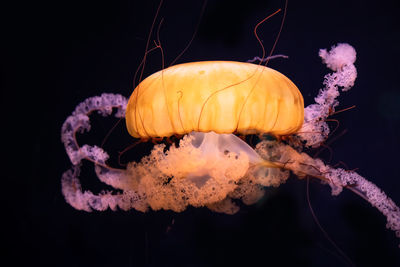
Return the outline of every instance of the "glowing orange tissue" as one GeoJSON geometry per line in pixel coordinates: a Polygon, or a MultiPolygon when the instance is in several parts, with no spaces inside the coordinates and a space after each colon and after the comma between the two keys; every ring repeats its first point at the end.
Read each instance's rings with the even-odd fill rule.
{"type": "Polygon", "coordinates": [[[255,64],[230,61],[204,61],[176,65],[153,74],[142,81],[133,92],[129,100],[126,112],[126,123],[129,133],[134,137],[166,137],[175,134],[185,134],[193,131],[202,132],[231,133],[236,132],[242,134],[267,133],[278,136],[295,133],[302,125],[304,118],[304,105],[303,98],[297,87],[284,75],[270,68],[255,64]]]}

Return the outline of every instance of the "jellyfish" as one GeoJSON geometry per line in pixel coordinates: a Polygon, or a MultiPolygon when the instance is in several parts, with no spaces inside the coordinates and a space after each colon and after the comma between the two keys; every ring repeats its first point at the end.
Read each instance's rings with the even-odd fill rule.
{"type": "Polygon", "coordinates": [[[79,104],[62,126],[61,138],[73,167],[62,175],[62,192],[66,200],[73,208],[84,211],[125,210],[134,209],[141,212],[160,209],[182,212],[189,206],[207,208],[215,212],[233,214],[239,211],[238,201],[248,205],[256,203],[263,195],[266,187],[276,187],[285,182],[292,175],[301,179],[308,177],[314,178],[331,187],[333,195],[339,195],[344,187],[359,195],[380,211],[387,218],[387,228],[393,230],[400,237],[400,209],[383,191],[356,172],[330,166],[306,153],[307,148],[320,146],[331,133],[326,120],[339,104],[337,98],[341,92],[349,90],[354,84],[357,74],[354,64],[356,57],[356,50],[349,44],[341,43],[319,51],[319,57],[333,71],[325,76],[323,87],[315,99],[315,103],[305,107],[302,95],[296,85],[282,74],[261,64],[226,61],[209,61],[180,64],[162,70],[147,77],[135,89],[129,99],[121,95],[107,94],[89,98],[79,104]],[[108,154],[100,147],[87,145],[79,146],[75,137],[76,133],[90,130],[89,115],[94,111],[106,116],[114,113],[117,118],[125,118],[127,130],[132,137],[146,140],[175,135],[184,135],[177,145],[155,144],[150,153],[137,162],[131,162],[124,168],[112,168],[107,164],[108,154]],[[101,181],[117,190],[95,194],[87,190],[83,190],[79,180],[81,163],[84,159],[94,162],[96,174],[101,181]],[[261,140],[254,146],[247,144],[238,135],[258,134],[261,140]]]}

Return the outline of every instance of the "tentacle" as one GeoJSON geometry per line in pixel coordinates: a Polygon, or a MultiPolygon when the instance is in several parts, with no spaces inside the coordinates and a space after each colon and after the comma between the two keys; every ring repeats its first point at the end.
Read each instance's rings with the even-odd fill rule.
{"type": "Polygon", "coordinates": [[[118,109],[115,115],[118,118],[123,118],[125,115],[127,99],[121,95],[115,94],[101,94],[103,95],[89,98],[78,105],[72,115],[67,118],[62,127],[61,135],[61,139],[64,144],[67,153],[73,165],[77,164],[84,158],[85,158],[103,166],[108,157],[107,153],[97,146],[90,146],[86,145],[79,147],[76,138],[76,132],[82,133],[90,130],[89,114],[94,111],[98,111],[98,113],[104,116],[111,115],[113,107],[118,109]]]}
{"type": "Polygon", "coordinates": [[[118,118],[124,118],[127,103],[127,99],[121,95],[111,94],[102,94],[102,95],[89,98],[78,105],[72,115],[67,118],[62,127],[61,139],[64,144],[67,153],[73,165],[71,169],[65,172],[62,176],[62,192],[66,200],[70,205],[79,210],[91,211],[93,209],[101,211],[109,208],[114,210],[118,207],[124,210],[135,208],[135,209],[145,211],[148,206],[144,200],[145,196],[141,196],[129,186],[128,178],[125,170],[112,168],[106,165],[106,161],[109,156],[104,150],[96,146],[83,145],[81,148],[76,141],[76,132],[90,131],[89,115],[94,111],[98,111],[101,115],[106,116],[111,115],[113,107],[118,109],[115,115],[118,118]],[[95,163],[95,169],[98,176],[101,181],[117,189],[123,189],[123,193],[103,192],[97,195],[89,191],[82,191],[81,185],[79,179],[81,160],[86,159],[95,163]]]}
{"type": "Polygon", "coordinates": [[[379,210],[382,214],[386,216],[387,220],[387,228],[388,228],[396,232],[396,236],[400,239],[400,210],[398,206],[377,186],[364,178],[357,173],[352,171],[347,171],[340,168],[336,169],[328,167],[326,176],[332,182],[328,183],[332,186],[332,194],[336,195],[340,193],[342,187],[346,187],[351,188],[358,191],[361,195],[365,199],[373,206],[379,210]]]}
{"type": "Polygon", "coordinates": [[[95,171],[98,177],[102,182],[111,186],[114,188],[118,189],[125,190],[132,188],[133,189],[129,182],[129,177],[126,171],[126,170],[110,168],[95,164],[95,171]]]}
{"type": "Polygon", "coordinates": [[[269,168],[272,162],[279,168],[291,171],[299,177],[309,176],[320,179],[324,183],[329,184],[332,189],[332,195],[337,195],[345,188],[349,189],[367,201],[381,212],[387,218],[387,228],[395,231],[396,236],[400,238],[400,209],[380,188],[357,173],[353,171],[348,171],[341,168],[336,169],[323,163],[320,159],[315,159],[304,153],[299,153],[288,145],[271,141],[263,141],[256,146],[256,150],[264,160],[268,161],[269,168]]]}
{"type": "Polygon", "coordinates": [[[321,49],[319,54],[325,64],[335,72],[325,75],[324,88],[320,89],[318,96],[315,99],[316,104],[312,104],[306,107],[304,111],[304,122],[302,127],[299,131],[298,137],[304,141],[306,146],[318,147],[328,137],[330,130],[326,122],[326,118],[331,114],[339,103],[337,99],[339,95],[339,87],[343,91],[349,90],[354,84],[357,75],[357,71],[354,65],[356,58],[356,52],[354,48],[348,44],[338,44],[337,46],[333,46],[329,52],[325,49],[321,49]]]}
{"type": "Polygon", "coordinates": [[[263,63],[272,59],[280,58],[284,58],[287,59],[288,57],[288,56],[281,54],[276,54],[278,55],[273,55],[263,58],[261,58],[258,56],[253,57],[253,59],[250,59],[245,62],[251,63],[258,62],[263,63]]]}
{"type": "Polygon", "coordinates": [[[123,210],[128,210],[133,208],[145,212],[148,207],[144,199],[144,196],[141,196],[132,190],[125,190],[121,193],[114,194],[114,193],[107,191],[101,192],[98,196],[89,191],[82,191],[81,185],[79,180],[80,168],[80,164],[74,166],[62,175],[62,192],[67,202],[73,207],[78,210],[83,210],[89,212],[93,209],[99,211],[103,211],[109,208],[114,211],[118,207],[123,210]]]}

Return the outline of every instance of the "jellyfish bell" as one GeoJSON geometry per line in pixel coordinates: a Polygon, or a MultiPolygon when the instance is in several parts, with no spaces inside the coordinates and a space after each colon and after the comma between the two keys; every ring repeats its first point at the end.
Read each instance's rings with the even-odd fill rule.
{"type": "Polygon", "coordinates": [[[248,63],[228,61],[205,61],[203,62],[194,62],[176,65],[160,71],[144,79],[133,92],[129,100],[126,113],[126,123],[128,131],[133,137],[166,137],[176,134],[186,134],[193,131],[202,132],[208,132],[213,131],[220,134],[235,133],[243,134],[266,133],[277,136],[292,134],[299,130],[303,123],[304,117],[304,104],[302,95],[296,86],[285,76],[279,72],[265,66],[248,63]]]}

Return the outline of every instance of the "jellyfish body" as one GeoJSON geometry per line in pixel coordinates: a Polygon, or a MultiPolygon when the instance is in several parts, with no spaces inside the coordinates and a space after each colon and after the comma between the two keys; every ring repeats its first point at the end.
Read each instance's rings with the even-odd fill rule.
{"type": "Polygon", "coordinates": [[[133,92],[129,100],[126,113],[126,123],[128,131],[133,137],[163,137],[175,134],[186,134],[193,131],[202,132],[231,133],[236,132],[242,134],[267,133],[274,135],[286,135],[295,133],[302,125],[304,117],[304,105],[303,98],[299,90],[287,77],[275,70],[257,64],[227,61],[206,61],[202,62],[194,62],[176,65],[160,71],[144,79],[133,92]]]}
{"type": "Polygon", "coordinates": [[[307,146],[317,147],[327,136],[329,129],[325,120],[338,104],[337,98],[340,87],[344,92],[353,86],[357,73],[354,66],[355,50],[349,44],[340,44],[329,51],[320,50],[321,59],[335,72],[325,75],[324,86],[315,99],[316,103],[303,108],[303,99],[296,86],[280,73],[265,67],[247,63],[214,61],[183,64],[171,67],[148,77],[134,91],[128,103],[124,96],[109,94],[90,98],[81,103],[62,126],[62,140],[73,165],[72,169],[64,173],[62,179],[62,191],[67,202],[77,209],[88,211],[120,208],[126,210],[133,208],[140,211],[165,209],[181,212],[189,206],[206,207],[214,211],[230,214],[237,212],[239,208],[233,200],[240,200],[245,204],[252,204],[262,197],[266,186],[280,186],[292,173],[301,178],[308,176],[317,178],[331,186],[333,195],[337,195],[346,187],[361,196],[387,217],[387,228],[393,229],[400,238],[400,209],[382,190],[355,172],[331,167],[301,151],[307,146]],[[169,136],[173,134],[187,134],[181,139],[178,147],[172,145],[167,149],[164,144],[155,145],[152,151],[139,162],[132,162],[124,169],[114,169],[106,165],[107,153],[96,146],[79,146],[75,137],[76,132],[90,129],[89,114],[96,110],[105,116],[111,114],[113,108],[117,108],[116,117],[123,117],[126,113],[126,122],[129,133],[134,137],[148,138],[169,136]],[[97,174],[101,181],[121,190],[121,192],[104,192],[98,195],[82,190],[79,181],[79,167],[83,158],[95,162],[97,174]],[[255,133],[267,133],[273,135],[291,135],[296,142],[283,143],[276,140],[262,140],[253,148],[232,133],[244,134],[255,133]]]}

